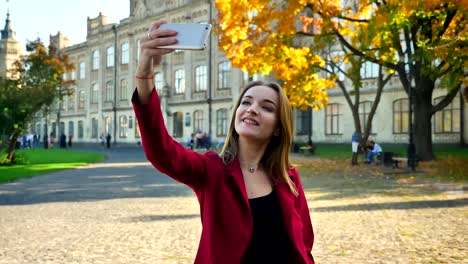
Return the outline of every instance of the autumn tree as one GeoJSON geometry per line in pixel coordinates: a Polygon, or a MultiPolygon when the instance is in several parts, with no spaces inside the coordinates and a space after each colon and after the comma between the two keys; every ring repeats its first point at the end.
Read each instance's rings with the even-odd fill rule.
{"type": "Polygon", "coordinates": [[[37,112],[53,103],[57,96],[58,87],[63,87],[70,84],[62,79],[63,73],[73,69],[73,65],[70,64],[67,57],[51,52],[38,40],[27,43],[26,50],[30,53],[20,61],[15,62],[12,75],[17,77],[10,79],[2,79],[0,82],[0,104],[2,111],[2,115],[0,115],[0,129],[8,140],[7,152],[7,156],[10,162],[14,163],[14,152],[17,139],[21,134],[26,131],[29,123],[37,112]]]}
{"type": "Polygon", "coordinates": [[[450,1],[437,0],[431,1],[395,0],[341,1],[307,0],[285,1],[238,1],[216,0],[221,38],[220,47],[224,50],[234,65],[250,72],[260,72],[268,73],[273,70],[276,77],[285,81],[284,87],[294,107],[306,108],[310,106],[317,109],[327,103],[325,89],[334,86],[334,80],[320,78],[317,69],[326,65],[316,50],[324,48],[324,41],[338,39],[346,52],[360,57],[364,60],[376,63],[396,73],[405,91],[414,95],[413,105],[417,155],[421,161],[433,159],[431,125],[431,117],[437,111],[442,109],[452,101],[465,79],[464,69],[466,65],[466,8],[468,4],[466,0],[450,1]],[[436,87],[448,89],[445,98],[436,104],[432,105],[432,94],[436,87]],[[310,38],[306,43],[300,40],[305,36],[310,38]]]}

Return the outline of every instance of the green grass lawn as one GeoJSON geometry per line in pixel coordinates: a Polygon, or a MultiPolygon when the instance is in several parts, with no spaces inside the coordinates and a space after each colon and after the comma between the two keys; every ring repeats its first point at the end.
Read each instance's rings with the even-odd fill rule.
{"type": "Polygon", "coordinates": [[[61,170],[68,169],[104,160],[106,155],[100,153],[53,149],[36,149],[32,150],[20,150],[15,153],[20,156],[24,156],[29,164],[9,166],[0,166],[0,183],[15,180],[21,178],[30,177],[61,170]]]}
{"type": "MultiPolygon", "coordinates": [[[[342,144],[340,145],[317,145],[315,156],[318,157],[323,158],[340,159],[345,158],[349,159],[351,156],[351,145],[342,144]]],[[[468,158],[468,149],[455,146],[440,146],[434,145],[433,147],[434,153],[437,158],[457,157],[464,158],[468,158]]],[[[400,156],[405,157],[407,151],[405,146],[392,146],[388,147],[383,144],[381,146],[384,152],[392,152],[396,153],[400,156]]]]}

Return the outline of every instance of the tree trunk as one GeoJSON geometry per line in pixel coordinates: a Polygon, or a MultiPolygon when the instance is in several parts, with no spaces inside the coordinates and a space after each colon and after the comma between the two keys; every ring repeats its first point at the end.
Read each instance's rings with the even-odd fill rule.
{"type": "Polygon", "coordinates": [[[14,164],[15,162],[15,150],[17,142],[18,137],[22,131],[18,130],[14,132],[13,132],[7,148],[7,159],[9,160],[10,164],[14,164]]]}
{"type": "Polygon", "coordinates": [[[416,151],[416,156],[419,161],[429,161],[434,159],[435,157],[433,153],[432,142],[432,128],[431,124],[432,110],[432,91],[435,83],[427,78],[421,78],[420,84],[418,85],[414,94],[413,102],[414,110],[414,140],[416,151]]]}

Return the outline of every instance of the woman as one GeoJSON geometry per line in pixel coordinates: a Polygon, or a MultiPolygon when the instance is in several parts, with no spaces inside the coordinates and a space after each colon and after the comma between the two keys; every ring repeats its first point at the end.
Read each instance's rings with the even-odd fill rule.
{"type": "Polygon", "coordinates": [[[162,55],[174,51],[158,47],[177,43],[174,31],[158,29],[163,22],[159,21],[152,26],[147,35],[141,42],[141,53],[135,77],[137,88],[132,99],[140,130],[145,153],[148,159],[158,170],[187,185],[193,189],[199,201],[202,224],[202,233],[195,263],[219,263],[223,264],[236,263],[314,263],[311,253],[314,238],[309,211],[298,173],[290,164],[289,153],[293,133],[292,122],[292,112],[285,94],[277,84],[260,82],[250,83],[243,91],[237,103],[231,122],[228,136],[220,156],[214,152],[210,151],[202,155],[185,148],[170,137],[166,129],[160,107],[160,101],[153,83],[153,66],[160,64],[162,55]]]}

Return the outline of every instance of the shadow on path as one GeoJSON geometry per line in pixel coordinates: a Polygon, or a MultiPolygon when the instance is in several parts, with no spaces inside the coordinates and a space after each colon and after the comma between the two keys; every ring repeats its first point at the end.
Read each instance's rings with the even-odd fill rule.
{"type": "Polygon", "coordinates": [[[125,223],[142,222],[162,221],[171,220],[191,219],[195,218],[199,218],[201,216],[198,214],[178,214],[176,215],[145,215],[136,217],[126,218],[122,219],[121,221],[125,223]]]}
{"type": "Polygon", "coordinates": [[[394,210],[421,209],[430,208],[450,208],[468,206],[468,199],[453,199],[451,200],[437,200],[419,201],[401,202],[379,203],[357,204],[350,205],[344,206],[336,206],[322,207],[310,209],[311,212],[321,212],[344,211],[364,211],[387,210],[387,209],[394,210]]]}
{"type": "Polygon", "coordinates": [[[21,180],[0,185],[0,205],[18,205],[57,202],[76,202],[127,198],[160,197],[193,196],[193,192],[187,187],[158,172],[152,165],[148,163],[141,149],[120,149],[106,152],[108,157],[106,161],[85,167],[57,172],[46,175],[21,180]]]}

